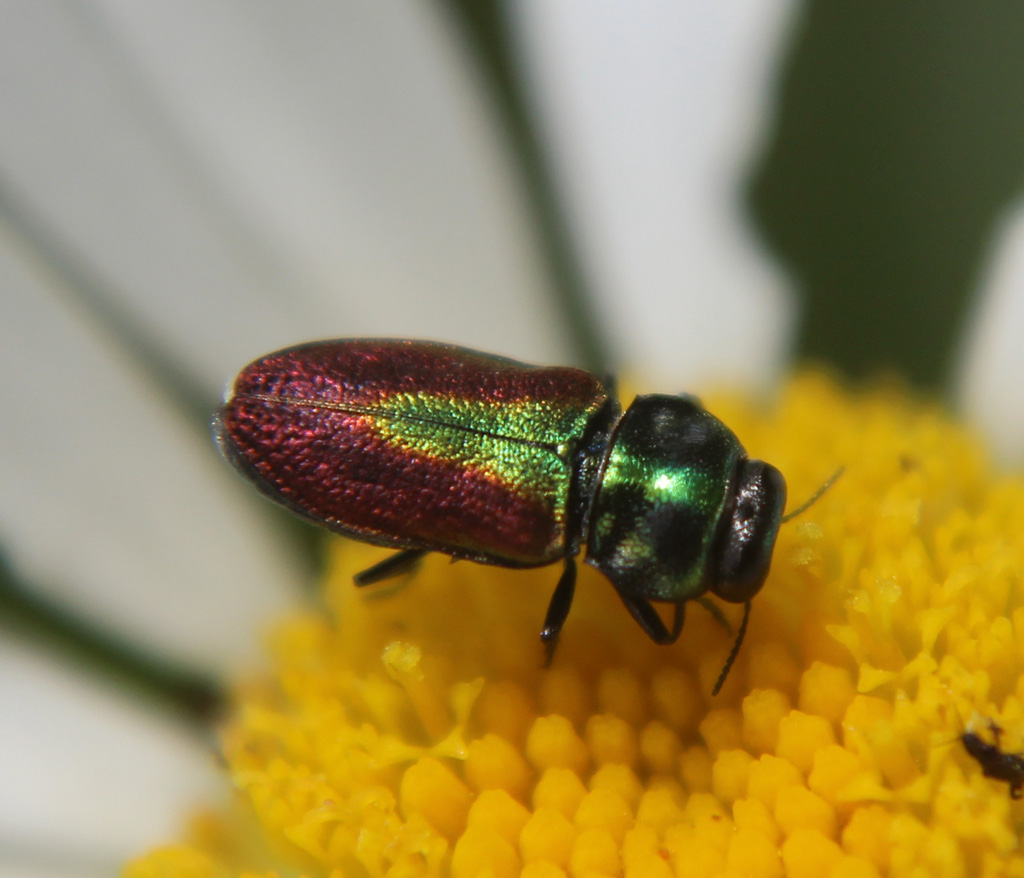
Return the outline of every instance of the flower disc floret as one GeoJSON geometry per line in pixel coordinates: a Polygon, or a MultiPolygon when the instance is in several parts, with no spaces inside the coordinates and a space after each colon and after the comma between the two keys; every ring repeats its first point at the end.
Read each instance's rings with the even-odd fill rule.
{"type": "MultiPolygon", "coordinates": [[[[189,844],[156,850],[127,867],[127,876],[286,874],[365,876],[651,876],[696,875],[823,876],[1023,874],[1024,805],[961,744],[966,732],[1010,755],[1024,747],[1024,479],[995,475],[978,441],[939,411],[891,387],[852,395],[824,376],[809,373],[792,380],[768,414],[739,398],[708,400],[709,408],[734,429],[752,456],[770,461],[786,475],[792,505],[811,495],[839,465],[846,473],[814,506],[780,529],[769,579],[756,599],[745,644],[720,697],[709,694],[732,644],[731,634],[694,604],[676,646],[656,647],[637,629],[607,582],[592,570],[582,570],[575,603],[550,670],[537,634],[557,573],[483,567],[430,556],[418,572],[394,583],[356,590],[351,575],[380,559],[380,551],[339,541],[332,549],[325,612],[308,612],[281,624],[272,637],[270,675],[237,687],[237,707],[223,734],[223,754],[238,796],[235,810],[204,822],[189,844]]],[[[734,627],[740,607],[723,608],[734,627]]]]}

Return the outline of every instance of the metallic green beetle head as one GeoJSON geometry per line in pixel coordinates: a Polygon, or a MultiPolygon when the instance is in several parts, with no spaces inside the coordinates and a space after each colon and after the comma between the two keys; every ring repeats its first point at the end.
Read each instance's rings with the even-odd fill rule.
{"type": "Polygon", "coordinates": [[[709,556],[708,589],[723,600],[736,603],[746,603],[759,591],[767,576],[786,498],[786,483],[779,470],[763,461],[743,458],[738,462],[734,481],[727,494],[709,556]]]}
{"type": "Polygon", "coordinates": [[[623,416],[610,445],[605,471],[591,510],[586,561],[603,572],[622,595],[647,600],[681,603],[709,592],[729,602],[747,602],[759,590],[767,575],[786,497],[785,482],[779,470],[761,461],[748,459],[735,434],[691,398],[663,396],[638,397],[623,416]]]}

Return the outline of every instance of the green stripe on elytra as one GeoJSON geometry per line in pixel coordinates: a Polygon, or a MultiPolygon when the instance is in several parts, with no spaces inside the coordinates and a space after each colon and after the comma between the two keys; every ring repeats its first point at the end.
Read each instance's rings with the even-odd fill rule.
{"type": "Polygon", "coordinates": [[[404,398],[405,405],[396,404],[402,397],[395,395],[366,416],[375,431],[389,443],[406,451],[457,464],[469,473],[482,474],[511,493],[551,504],[551,512],[558,524],[564,524],[571,474],[567,440],[579,437],[588,417],[576,411],[561,420],[569,426],[556,431],[551,429],[553,411],[550,406],[531,402],[512,403],[512,412],[504,405],[437,397],[413,396],[404,398]],[[504,429],[512,423],[515,430],[504,429]],[[546,429],[534,429],[543,423],[546,429]]]}
{"type": "Polygon", "coordinates": [[[577,404],[561,406],[549,402],[530,399],[491,400],[471,400],[445,395],[423,394],[392,394],[373,406],[373,411],[379,416],[422,419],[505,437],[507,439],[536,445],[559,446],[569,439],[580,435],[589,419],[603,400],[597,400],[584,409],[577,404]]]}

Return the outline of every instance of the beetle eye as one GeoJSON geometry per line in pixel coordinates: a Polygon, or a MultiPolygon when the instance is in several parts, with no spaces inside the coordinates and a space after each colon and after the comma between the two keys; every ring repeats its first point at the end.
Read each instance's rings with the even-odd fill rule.
{"type": "Polygon", "coordinates": [[[725,508],[712,549],[710,590],[725,601],[741,603],[749,601],[760,589],[768,573],[775,541],[786,499],[786,485],[782,474],[774,466],[758,460],[746,460],[740,463],[732,503],[725,508]]]}

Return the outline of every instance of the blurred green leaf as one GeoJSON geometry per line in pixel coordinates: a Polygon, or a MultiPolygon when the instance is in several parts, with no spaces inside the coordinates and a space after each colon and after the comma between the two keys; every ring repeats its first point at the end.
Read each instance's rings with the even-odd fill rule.
{"type": "Polygon", "coordinates": [[[920,386],[936,387],[948,381],[970,296],[977,285],[995,223],[1024,186],[1024,4],[808,2],[782,75],[775,129],[752,183],[752,206],[764,236],[797,280],[802,301],[798,354],[834,363],[855,377],[893,368],[920,386]]]}

